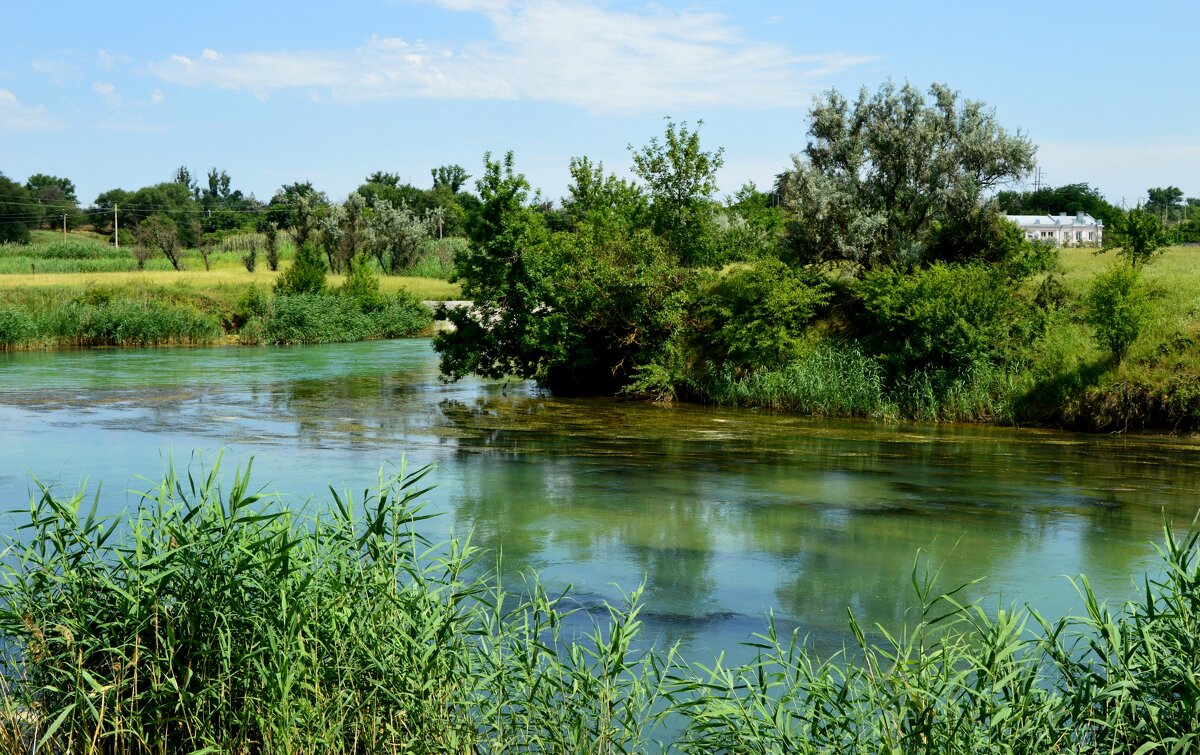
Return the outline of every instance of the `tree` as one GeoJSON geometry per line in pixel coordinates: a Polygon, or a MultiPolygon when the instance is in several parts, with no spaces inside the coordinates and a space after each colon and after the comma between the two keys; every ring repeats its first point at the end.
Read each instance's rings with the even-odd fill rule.
{"type": "Polygon", "coordinates": [[[65,214],[67,227],[76,227],[81,216],[78,206],[78,200],[74,184],[69,179],[43,174],[35,174],[27,179],[25,187],[35,201],[44,207],[41,223],[59,229],[65,214]]]}
{"type": "Polygon", "coordinates": [[[29,243],[31,237],[30,228],[40,220],[41,212],[27,189],[20,184],[12,181],[0,173],[0,243],[29,243]]]}
{"type": "Polygon", "coordinates": [[[391,274],[397,274],[418,262],[427,242],[431,237],[430,221],[415,214],[406,206],[396,207],[385,201],[379,201],[373,207],[373,214],[368,221],[371,232],[370,247],[382,270],[391,274]]]}
{"type": "MultiPolygon", "coordinates": [[[[313,210],[329,205],[328,197],[322,192],[317,191],[311,182],[297,182],[290,184],[285,184],[276,192],[266,207],[266,216],[263,223],[274,222],[280,229],[294,229],[297,221],[296,214],[297,207],[302,197],[308,199],[308,209],[313,210]]],[[[302,242],[297,241],[297,246],[302,242]]]]}
{"type": "Polygon", "coordinates": [[[176,170],[171,181],[186,188],[188,193],[195,199],[199,199],[200,195],[200,190],[197,182],[186,166],[181,165],[176,170]]]}
{"type": "Polygon", "coordinates": [[[339,274],[345,266],[349,266],[356,255],[370,244],[370,228],[367,223],[366,213],[367,205],[365,198],[355,191],[342,205],[333,207],[321,223],[321,236],[331,271],[339,274]]]}
{"type": "Polygon", "coordinates": [[[471,177],[464,168],[456,164],[440,166],[431,170],[433,181],[433,188],[447,187],[452,194],[457,194],[461,187],[471,177]]]}
{"type": "MultiPolygon", "coordinates": [[[[1034,146],[1022,134],[1009,134],[997,124],[994,114],[978,101],[963,100],[944,84],[930,86],[929,99],[909,83],[899,88],[889,82],[872,95],[864,88],[853,105],[834,89],[813,104],[808,145],[781,180],[784,205],[792,217],[788,231],[789,254],[798,263],[852,262],[860,272],[882,267],[908,268],[930,263],[927,251],[939,238],[952,239],[956,228],[971,223],[982,210],[984,193],[1024,175],[1033,167],[1034,146]]],[[[975,250],[963,246],[949,251],[949,258],[970,258],[975,250]]]]}
{"type": "Polygon", "coordinates": [[[633,172],[646,183],[651,200],[656,232],[665,238],[670,249],[686,264],[709,263],[708,235],[713,215],[712,198],[717,188],[716,174],[723,165],[723,148],[709,153],[700,148],[699,129],[689,131],[686,122],[677,125],[668,119],[664,141],[655,137],[640,151],[628,146],[634,161],[633,172]]]}
{"type": "Polygon", "coordinates": [[[1064,212],[1072,216],[1078,212],[1084,212],[1101,221],[1107,226],[1111,226],[1123,211],[1118,207],[1109,203],[1099,191],[1085,182],[1054,187],[1046,187],[1033,191],[1025,191],[1021,192],[1009,190],[999,191],[996,197],[996,204],[1001,211],[1008,214],[1040,214],[1055,215],[1064,212]]]}
{"type": "Polygon", "coordinates": [[[1164,223],[1170,222],[1177,209],[1183,206],[1184,193],[1180,188],[1173,186],[1152,188],[1147,190],[1148,201],[1144,209],[1161,217],[1164,223]]]}
{"type": "Polygon", "coordinates": [[[162,252],[175,270],[183,270],[182,255],[183,248],[180,238],[179,229],[175,221],[165,215],[155,214],[140,223],[135,234],[138,243],[145,248],[162,252]]]}
{"type": "Polygon", "coordinates": [[[449,311],[446,316],[456,329],[438,334],[433,345],[439,353],[441,372],[453,380],[472,374],[496,379],[511,375],[530,376],[540,375],[542,363],[548,358],[542,328],[545,323],[527,260],[546,243],[546,230],[540,216],[528,206],[530,186],[525,177],[515,171],[513,154],[508,152],[501,161],[485,155],[485,173],[476,183],[483,206],[467,252],[455,259],[455,280],[461,283],[463,297],[474,302],[472,306],[449,311]]]}
{"type": "Polygon", "coordinates": [[[1120,255],[1126,257],[1133,268],[1149,263],[1157,252],[1169,244],[1169,237],[1165,232],[1157,215],[1138,208],[1134,208],[1118,216],[1112,228],[1108,230],[1107,246],[1097,251],[1102,252],[1115,248],[1120,255]]]}

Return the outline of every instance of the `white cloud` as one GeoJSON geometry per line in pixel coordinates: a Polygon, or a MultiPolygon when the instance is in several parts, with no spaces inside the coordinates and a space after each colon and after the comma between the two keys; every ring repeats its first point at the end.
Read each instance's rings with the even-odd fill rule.
{"type": "Polygon", "coordinates": [[[1052,186],[1081,182],[1086,182],[1099,189],[1110,202],[1132,206],[1145,199],[1148,187],[1175,185],[1180,187],[1187,196],[1200,196],[1200,141],[1165,141],[1130,143],[1106,141],[1044,141],[1039,144],[1038,160],[1052,186]]]}
{"type": "Polygon", "coordinates": [[[165,96],[163,92],[160,88],[155,88],[152,93],[150,100],[152,104],[162,104],[165,100],[165,96]]]}
{"type": "Polygon", "coordinates": [[[14,93],[8,90],[0,89],[0,131],[9,131],[59,128],[60,124],[46,112],[45,108],[41,106],[32,106],[21,103],[14,93]]]}
{"type": "Polygon", "coordinates": [[[485,14],[493,27],[495,38],[454,48],[391,37],[374,37],[356,50],[305,50],[219,54],[206,48],[198,60],[179,54],[150,66],[151,73],[168,82],[251,92],[260,98],[282,88],[327,89],[332,100],[351,101],[398,98],[515,99],[565,103],[596,111],[664,111],[680,107],[729,106],[754,108],[805,105],[823,78],[874,58],[839,54],[802,55],[782,45],[746,39],[725,15],[710,12],[668,11],[649,4],[639,10],[623,11],[585,0],[433,0],[447,10],[485,14]]]}
{"type": "Polygon", "coordinates": [[[95,81],[91,86],[92,91],[98,94],[106,100],[110,107],[116,108],[120,108],[123,103],[121,96],[117,91],[115,85],[109,82],[95,81]]]}

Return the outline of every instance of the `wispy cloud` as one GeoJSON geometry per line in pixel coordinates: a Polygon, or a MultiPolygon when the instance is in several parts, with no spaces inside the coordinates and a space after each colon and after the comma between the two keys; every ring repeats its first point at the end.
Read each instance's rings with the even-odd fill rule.
{"type": "Polygon", "coordinates": [[[104,98],[110,107],[117,109],[122,107],[123,101],[114,84],[108,82],[96,81],[91,86],[92,91],[104,98]]]}
{"type": "Polygon", "coordinates": [[[597,111],[657,111],[680,107],[727,106],[754,108],[803,105],[828,76],[875,59],[871,56],[840,54],[803,54],[785,46],[746,38],[726,15],[708,12],[665,10],[651,4],[636,10],[618,10],[606,4],[579,0],[432,0],[445,10],[483,14],[493,27],[493,38],[455,46],[377,36],[354,50],[294,50],[222,53],[208,48],[199,55],[175,55],[151,65],[149,72],[167,82],[251,92],[260,98],[286,88],[326,89],[335,102],[401,98],[506,99],[557,102],[597,111]]]}
{"type": "Polygon", "coordinates": [[[60,123],[46,112],[45,107],[38,105],[34,106],[21,103],[14,93],[5,89],[0,89],[0,131],[34,130],[39,129],[56,129],[61,127],[60,123]]]}

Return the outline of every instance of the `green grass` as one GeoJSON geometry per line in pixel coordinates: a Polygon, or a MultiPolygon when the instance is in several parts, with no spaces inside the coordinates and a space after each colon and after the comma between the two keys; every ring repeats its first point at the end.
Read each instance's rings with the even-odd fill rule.
{"type": "Polygon", "coordinates": [[[935,589],[934,577],[917,562],[912,580],[921,608],[908,627],[880,627],[870,634],[850,618],[847,650],[825,659],[813,654],[799,635],[781,635],[773,623],[752,641],[759,657],[744,666],[726,666],[720,659],[684,658],[673,648],[648,648],[640,637],[640,593],[588,621],[566,596],[549,597],[532,575],[517,594],[508,591],[484,565],[487,556],[465,542],[430,543],[421,536],[426,469],[410,474],[401,469],[358,497],[342,492],[305,513],[289,511],[254,490],[248,468],[221,492],[218,469],[168,477],[145,493],[135,511],[120,519],[99,518],[82,494],[64,499],[45,487],[33,497],[18,536],[10,540],[0,582],[0,630],[6,650],[0,684],[0,748],[3,752],[308,754],[535,752],[558,753],[678,752],[685,753],[1188,753],[1200,745],[1200,572],[1198,535],[1177,536],[1166,526],[1160,567],[1138,599],[1113,611],[1097,601],[1084,577],[1077,580],[1085,613],[1051,623],[1027,608],[986,612],[935,589]]]}
{"type": "MultiPolygon", "coordinates": [[[[222,289],[242,288],[250,284],[269,290],[279,273],[269,270],[261,248],[255,273],[247,272],[243,263],[242,237],[229,238],[210,255],[210,270],[205,270],[203,261],[196,249],[187,250],[183,256],[184,271],[175,271],[162,255],[149,258],[143,271],[136,270],[136,262],[128,249],[116,250],[93,234],[69,234],[67,242],[53,232],[42,231],[34,233],[34,242],[28,245],[0,245],[0,290],[29,287],[68,286],[183,285],[197,295],[221,295],[222,289]]],[[[411,275],[380,277],[382,293],[389,294],[406,291],[423,300],[440,301],[457,299],[461,296],[460,287],[445,280],[449,271],[447,259],[462,242],[458,239],[447,239],[441,247],[432,241],[426,258],[413,269],[411,275]]],[[[289,243],[281,243],[281,269],[290,263],[295,251],[289,243]]],[[[340,285],[343,277],[330,275],[330,285],[340,285]]]]}
{"type": "Polygon", "coordinates": [[[308,297],[272,296],[255,287],[230,285],[201,292],[182,284],[161,286],[143,284],[122,286],[32,287],[0,290],[0,350],[125,346],[198,345],[220,343],[323,343],[414,336],[424,331],[432,321],[431,310],[405,291],[387,295],[377,304],[367,309],[354,300],[334,294],[308,297]]]}

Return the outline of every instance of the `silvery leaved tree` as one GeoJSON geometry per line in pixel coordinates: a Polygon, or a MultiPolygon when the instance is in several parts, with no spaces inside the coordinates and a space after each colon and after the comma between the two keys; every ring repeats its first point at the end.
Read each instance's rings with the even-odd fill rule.
{"type": "Polygon", "coordinates": [[[789,253],[797,263],[849,262],[860,272],[883,267],[912,268],[937,260],[954,261],[989,256],[988,248],[979,248],[978,229],[993,226],[1002,235],[1000,225],[981,221],[983,215],[996,213],[985,199],[989,191],[1026,174],[1033,168],[1035,148],[1023,134],[1006,132],[982,103],[963,99],[945,85],[933,84],[926,95],[909,83],[899,87],[889,82],[872,95],[864,88],[854,103],[833,90],[814,101],[807,148],[778,179],[785,206],[791,215],[788,240],[789,253]],[[957,240],[972,236],[970,244],[957,240]]]}

